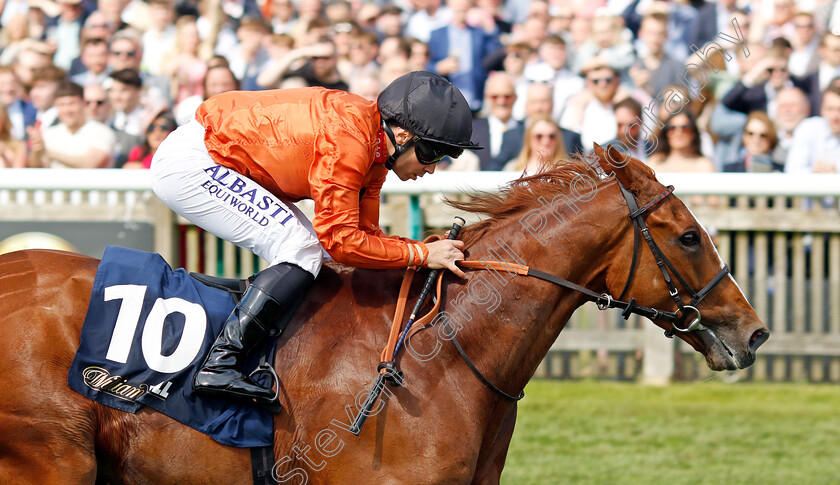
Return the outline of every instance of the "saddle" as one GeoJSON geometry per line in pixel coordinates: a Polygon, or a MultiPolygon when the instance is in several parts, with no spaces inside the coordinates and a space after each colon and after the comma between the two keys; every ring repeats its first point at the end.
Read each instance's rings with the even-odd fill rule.
{"type": "Polygon", "coordinates": [[[194,272],[190,272],[190,276],[207,286],[229,292],[236,303],[238,303],[244,293],[255,278],[255,275],[245,279],[227,278],[208,275],[194,272]]]}
{"type": "MultiPolygon", "coordinates": [[[[235,304],[238,304],[247,289],[257,276],[253,275],[246,279],[228,278],[208,275],[194,272],[189,272],[190,276],[208,287],[226,291],[231,295],[235,304]]],[[[285,312],[282,318],[276,322],[275,326],[269,330],[269,336],[273,338],[280,335],[293,316],[295,308],[292,308],[289,312],[285,312]]]]}

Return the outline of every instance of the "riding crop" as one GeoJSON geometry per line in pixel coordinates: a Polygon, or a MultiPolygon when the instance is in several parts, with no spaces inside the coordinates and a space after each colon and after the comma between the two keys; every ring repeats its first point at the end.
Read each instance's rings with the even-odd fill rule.
{"type": "MultiPolygon", "coordinates": [[[[397,369],[395,363],[396,356],[409,330],[412,326],[417,316],[440,273],[441,269],[434,269],[429,274],[422,288],[418,299],[413,308],[407,323],[396,344],[389,360],[381,362],[378,366],[379,373],[373,383],[366,398],[354,420],[349,431],[355,435],[359,434],[363,425],[370,414],[387,380],[399,386],[401,381],[401,373],[397,369]]],[[[452,240],[456,239],[466,220],[456,216],[447,239],[452,240]]]]}

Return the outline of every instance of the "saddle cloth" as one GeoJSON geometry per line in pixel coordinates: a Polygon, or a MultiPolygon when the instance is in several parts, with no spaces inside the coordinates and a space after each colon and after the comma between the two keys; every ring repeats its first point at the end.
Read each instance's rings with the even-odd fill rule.
{"type": "MultiPolygon", "coordinates": [[[[191,381],[234,307],[233,298],[225,291],[208,287],[193,278],[183,269],[173,270],[159,254],[108,246],[97,271],[89,306],[81,332],[81,342],[68,373],[68,385],[87,398],[120,410],[135,413],[144,405],[153,408],[182,423],[206,434],[222,444],[238,447],[256,447],[272,445],[273,423],[271,413],[261,408],[193,392],[191,381]]],[[[261,356],[272,356],[276,339],[268,340],[247,359],[243,368],[247,372],[257,367],[261,356]]],[[[261,385],[271,386],[269,377],[258,374],[255,378],[261,385]]]]}

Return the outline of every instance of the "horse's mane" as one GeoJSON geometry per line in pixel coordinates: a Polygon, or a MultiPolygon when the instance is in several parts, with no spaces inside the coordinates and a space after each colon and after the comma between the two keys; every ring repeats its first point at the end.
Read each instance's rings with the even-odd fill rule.
{"type": "MultiPolygon", "coordinates": [[[[459,237],[467,247],[483,236],[485,232],[519,215],[523,212],[539,205],[538,199],[543,196],[550,201],[557,193],[569,196],[569,188],[572,180],[582,174],[602,185],[596,173],[604,173],[601,169],[583,157],[574,156],[569,160],[554,166],[544,166],[534,175],[523,176],[509,183],[497,192],[479,191],[468,201],[446,200],[447,204],[457,209],[478,214],[486,214],[488,218],[465,227],[459,237]]],[[[644,171],[650,178],[654,177],[653,171],[643,163],[632,158],[627,169],[644,171]]]]}

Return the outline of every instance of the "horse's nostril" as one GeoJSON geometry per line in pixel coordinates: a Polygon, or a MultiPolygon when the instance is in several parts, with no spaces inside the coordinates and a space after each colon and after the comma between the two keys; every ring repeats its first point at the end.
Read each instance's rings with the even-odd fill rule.
{"type": "Polygon", "coordinates": [[[752,353],[755,353],[758,348],[769,338],[769,332],[763,329],[759,329],[754,332],[751,337],[749,344],[749,348],[752,353]]]}

